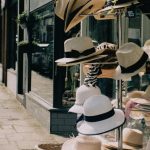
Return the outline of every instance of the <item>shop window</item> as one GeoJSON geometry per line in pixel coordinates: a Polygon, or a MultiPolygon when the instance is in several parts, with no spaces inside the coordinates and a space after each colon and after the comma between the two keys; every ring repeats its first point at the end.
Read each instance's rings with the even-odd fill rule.
{"type": "Polygon", "coordinates": [[[39,47],[36,51],[32,53],[32,68],[31,87],[31,91],[35,93],[36,95],[40,97],[44,100],[50,105],[54,104],[53,103],[53,53],[54,45],[53,47],[54,42],[54,38],[53,34],[54,30],[54,9],[53,2],[48,4],[44,6],[46,7],[37,8],[39,9],[31,12],[31,13],[36,16],[38,16],[38,20],[34,27],[33,26],[32,40],[38,43],[38,47],[39,47]]]}

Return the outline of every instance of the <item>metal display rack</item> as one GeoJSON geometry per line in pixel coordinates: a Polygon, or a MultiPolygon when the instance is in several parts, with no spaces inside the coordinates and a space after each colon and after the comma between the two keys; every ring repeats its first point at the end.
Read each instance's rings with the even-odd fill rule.
{"type": "MultiPolygon", "coordinates": [[[[112,12],[111,15],[115,15],[117,20],[116,19],[117,23],[117,27],[118,33],[117,32],[118,40],[118,47],[120,47],[125,41],[126,40],[122,38],[125,37],[125,32],[123,32],[122,25],[123,27],[122,16],[127,10],[127,8],[133,5],[135,5],[139,3],[137,0],[133,0],[132,2],[127,3],[123,5],[114,6],[110,6],[101,10],[98,11],[94,14],[88,14],[88,16],[92,16],[100,14],[109,15],[111,14],[107,12],[112,12]]],[[[117,108],[122,109],[122,91],[123,91],[122,87],[123,81],[121,80],[117,80],[116,83],[116,92],[117,104],[117,108]]],[[[122,134],[123,127],[124,126],[120,127],[116,130],[116,141],[118,141],[118,149],[121,150],[122,150],[122,139],[123,135],[122,134]]],[[[83,63],[80,63],[80,75],[81,79],[80,80],[80,84],[84,83],[83,82],[83,74],[82,69],[83,63]]],[[[70,66],[66,64],[62,65],[59,66],[70,66]]],[[[82,33],[82,31],[81,32],[81,36],[83,36],[82,33]]],[[[104,62],[98,62],[100,64],[104,62]]],[[[89,63],[85,61],[84,63],[89,63]]],[[[84,15],[86,14],[81,14],[84,15]]],[[[101,19],[104,20],[106,19],[101,19]]],[[[80,29],[82,30],[82,28],[80,29]]]]}

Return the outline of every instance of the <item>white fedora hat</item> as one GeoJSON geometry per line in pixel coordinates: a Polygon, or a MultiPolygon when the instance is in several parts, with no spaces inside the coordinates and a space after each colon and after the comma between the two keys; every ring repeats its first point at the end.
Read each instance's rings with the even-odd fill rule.
{"type": "MultiPolygon", "coordinates": [[[[125,128],[123,130],[123,142],[122,147],[123,145],[123,150],[134,150],[141,149],[143,146],[143,132],[137,129],[125,128]]],[[[110,148],[116,148],[117,150],[118,146],[118,143],[116,142],[107,142],[103,144],[105,145],[103,146],[110,148]]]]}
{"type": "Polygon", "coordinates": [[[107,0],[81,0],[83,1],[79,0],[74,0],[73,4],[74,5],[70,4],[72,6],[68,7],[68,11],[66,15],[65,24],[65,32],[67,32],[72,28],[78,24],[80,22],[87,17],[87,15],[95,12],[103,7],[106,1],[107,0]]]}
{"type": "Polygon", "coordinates": [[[83,84],[84,85],[82,85],[77,89],[76,94],[76,99],[75,104],[69,109],[69,113],[70,112],[76,113],[83,114],[83,105],[87,98],[91,97],[89,96],[97,95],[101,95],[101,92],[99,87],[98,86],[94,87],[91,85],[87,86],[83,84]]]}
{"type": "Polygon", "coordinates": [[[56,2],[55,13],[57,16],[63,20],[65,19],[65,14],[69,1],[70,0],[57,0],[56,2]]]}
{"type": "Polygon", "coordinates": [[[78,122],[80,123],[80,126],[77,126],[77,130],[80,134],[87,135],[95,135],[104,133],[112,130],[117,128],[121,126],[125,123],[125,116],[123,111],[119,109],[113,109],[110,99],[107,96],[103,95],[100,95],[96,96],[92,96],[90,97],[85,101],[83,106],[84,110],[84,119],[82,122],[78,122]]]}
{"type": "Polygon", "coordinates": [[[74,37],[69,39],[68,39],[64,42],[65,56],[64,58],[61,58],[55,61],[56,63],[60,64],[75,63],[79,63],[86,60],[93,58],[98,57],[98,55],[102,53],[105,50],[101,50],[97,51],[96,50],[94,46],[91,38],[89,37],[74,37]]]}
{"type": "Polygon", "coordinates": [[[101,143],[99,139],[95,137],[91,136],[85,136],[81,135],[79,136],[78,136],[69,140],[68,140],[62,145],[62,149],[60,150],[101,150],[101,143]]]}
{"type": "Polygon", "coordinates": [[[119,80],[121,79],[123,80],[127,80],[131,78],[133,76],[137,74],[144,69],[144,65],[145,66],[148,59],[148,55],[137,45],[134,43],[130,42],[123,45],[117,50],[116,54],[118,61],[119,64],[117,68],[116,69],[115,77],[113,77],[119,80]]]}

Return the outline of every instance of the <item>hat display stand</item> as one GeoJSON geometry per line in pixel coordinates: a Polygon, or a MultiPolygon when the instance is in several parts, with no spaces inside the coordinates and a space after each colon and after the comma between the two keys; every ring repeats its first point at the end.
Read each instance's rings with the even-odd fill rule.
{"type": "MultiPolygon", "coordinates": [[[[111,12],[111,14],[115,16],[114,20],[115,19],[117,19],[117,26],[118,34],[117,32],[118,40],[118,44],[119,48],[124,42],[125,44],[125,36],[123,31],[124,29],[122,28],[123,24],[122,19],[122,14],[124,14],[127,10],[128,7],[135,4],[135,5],[139,3],[137,0],[133,0],[132,2],[118,6],[113,6],[106,8],[103,9],[99,11],[94,14],[87,14],[90,15],[100,14],[109,15],[111,12]],[[109,14],[108,13],[109,11],[109,14]]],[[[122,109],[122,95],[127,93],[126,82],[127,81],[120,80],[116,80],[116,91],[117,103],[117,107],[118,109],[122,109]],[[123,88],[123,83],[125,87],[123,88]]],[[[123,130],[123,126],[122,126],[117,129],[116,130],[115,138],[118,143],[118,149],[121,150],[123,149],[123,130]]],[[[83,75],[84,77],[82,69],[83,68],[83,64],[88,63],[102,64],[105,63],[100,61],[96,62],[91,62],[89,61],[93,61],[97,59],[98,58],[94,57],[90,60],[82,61],[81,63],[79,60],[78,64],[80,64],[80,85],[82,85],[84,80],[83,75]]],[[[70,63],[62,65],[63,66],[69,66],[76,65],[76,63],[70,63]]],[[[80,15],[84,15],[86,14],[82,14],[80,15]]],[[[108,63],[106,62],[105,62],[106,64],[108,63]]],[[[101,58],[102,60],[102,57],[101,58]]]]}

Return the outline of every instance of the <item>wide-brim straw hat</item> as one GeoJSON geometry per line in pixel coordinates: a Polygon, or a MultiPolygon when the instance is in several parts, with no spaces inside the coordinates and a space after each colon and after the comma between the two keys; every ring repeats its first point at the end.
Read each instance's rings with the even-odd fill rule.
{"type": "Polygon", "coordinates": [[[130,98],[130,100],[138,104],[145,105],[146,105],[150,106],[150,101],[142,98],[130,98]]]}
{"type": "MultiPolygon", "coordinates": [[[[141,149],[143,146],[143,132],[137,129],[128,128],[124,128],[123,131],[123,140],[122,147],[123,145],[123,150],[134,150],[141,149]]],[[[118,147],[118,142],[106,142],[103,144],[105,147],[117,149],[118,147]]]]}
{"type": "Polygon", "coordinates": [[[63,145],[61,150],[101,150],[101,143],[99,139],[95,137],[89,136],[85,136],[79,135],[81,136],[78,136],[74,138],[67,140],[63,145]]]}
{"type": "Polygon", "coordinates": [[[117,128],[121,126],[125,123],[125,116],[123,111],[119,109],[113,109],[110,99],[106,96],[104,95],[100,95],[98,96],[92,96],[87,99],[83,105],[84,111],[83,116],[84,114],[84,119],[82,122],[78,122],[80,123],[80,126],[77,126],[77,130],[80,134],[87,135],[95,135],[104,133],[112,130],[117,128]]]}
{"type": "Polygon", "coordinates": [[[67,32],[79,23],[89,15],[87,14],[91,14],[95,12],[103,7],[106,1],[107,0],[81,0],[83,1],[79,0],[72,0],[72,1],[70,0],[69,2],[70,4],[68,5],[65,21],[65,32],[67,32]]]}
{"type": "Polygon", "coordinates": [[[56,2],[55,13],[57,16],[63,20],[65,19],[65,14],[69,1],[70,0],[57,0],[56,2]]]}
{"type": "Polygon", "coordinates": [[[89,61],[99,57],[104,57],[102,56],[98,56],[103,53],[104,49],[98,50],[96,50],[94,46],[91,38],[89,37],[72,37],[74,38],[70,38],[65,41],[64,44],[65,53],[66,55],[69,54],[69,56],[65,56],[64,58],[57,59],[55,62],[59,65],[71,64],[75,64],[87,61],[89,60],[89,61]]]}
{"type": "Polygon", "coordinates": [[[97,86],[93,87],[92,85],[87,86],[83,84],[84,85],[82,85],[77,89],[76,94],[76,99],[75,104],[69,109],[69,113],[70,112],[76,113],[83,114],[83,105],[87,98],[91,97],[89,96],[97,95],[101,95],[101,91],[99,87],[97,86]]]}
{"type": "Polygon", "coordinates": [[[128,97],[131,98],[139,98],[149,100],[150,103],[150,85],[148,85],[145,91],[139,91],[135,90],[137,91],[133,91],[129,93],[128,92],[128,97]]]}
{"type": "Polygon", "coordinates": [[[118,64],[119,64],[116,69],[116,72],[114,78],[118,80],[128,80],[133,76],[144,70],[145,68],[146,63],[148,59],[148,54],[143,51],[142,48],[135,44],[136,43],[129,42],[124,44],[117,50],[116,55],[118,60],[118,64]]]}

